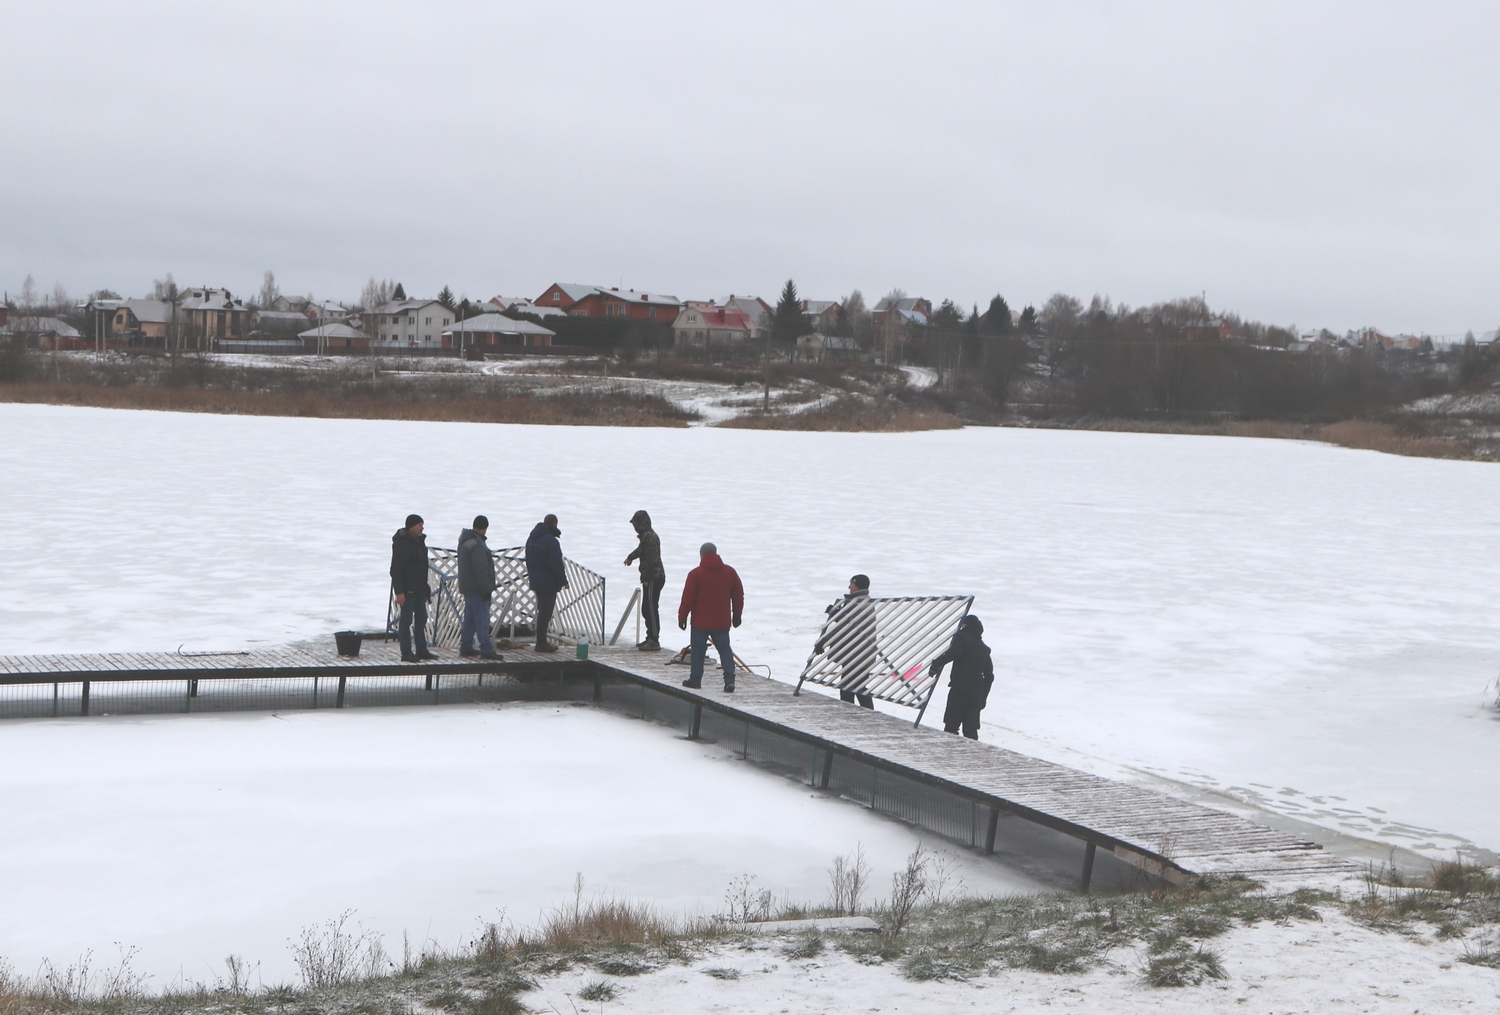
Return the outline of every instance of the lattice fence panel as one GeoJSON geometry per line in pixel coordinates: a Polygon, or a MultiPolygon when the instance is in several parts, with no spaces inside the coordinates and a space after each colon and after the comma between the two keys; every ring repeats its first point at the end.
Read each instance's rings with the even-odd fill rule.
{"type": "Polygon", "coordinates": [[[830,605],[827,618],[799,681],[867,694],[875,698],[923,710],[937,682],[927,671],[928,662],[946,648],[972,605],[973,596],[888,598],[858,597],[830,605]]]}

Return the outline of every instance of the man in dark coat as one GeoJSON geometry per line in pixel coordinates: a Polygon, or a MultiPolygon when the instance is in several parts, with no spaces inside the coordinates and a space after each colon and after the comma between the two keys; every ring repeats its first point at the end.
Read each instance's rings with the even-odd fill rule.
{"type": "Polygon", "coordinates": [[[863,574],[856,574],[850,579],[848,592],[842,601],[829,606],[826,611],[830,618],[813,651],[819,654],[826,652],[841,669],[840,696],[843,701],[852,703],[857,700],[860,706],[873,709],[873,697],[862,689],[875,665],[877,654],[876,608],[869,595],[870,578],[863,574]]]}
{"type": "Polygon", "coordinates": [[[729,636],[731,626],[737,628],[741,624],[743,608],[743,589],[736,571],[723,562],[713,543],[704,543],[700,548],[700,565],[688,573],[679,610],[679,627],[686,630],[690,616],[692,621],[690,640],[690,676],[682,686],[693,688],[701,687],[707,644],[711,638],[720,657],[724,675],[724,692],[733,693],[735,686],[735,664],[729,636]]]}
{"type": "Polygon", "coordinates": [[[488,659],[498,659],[489,632],[490,622],[489,609],[491,596],[496,586],[494,561],[486,542],[488,520],[485,515],[475,516],[472,527],[463,530],[459,538],[457,564],[458,588],[464,600],[464,611],[460,631],[460,655],[465,657],[478,656],[488,659]],[[473,648],[477,637],[478,649],[473,648]]]}
{"type": "Polygon", "coordinates": [[[630,520],[638,536],[638,546],[624,560],[626,567],[638,558],[640,579],[642,584],[642,612],[646,628],[646,639],[637,646],[641,651],[659,651],[660,620],[659,611],[659,600],[666,578],[661,557],[660,541],[652,526],[651,518],[645,510],[637,510],[630,520]]]}
{"type": "Polygon", "coordinates": [[[536,624],[536,652],[556,652],[558,648],[546,639],[552,618],[558,593],[568,585],[559,538],[561,533],[557,526],[557,516],[549,513],[529,534],[525,547],[525,558],[529,584],[535,595],[537,603],[536,624]]]}
{"type": "Polygon", "coordinates": [[[947,704],[944,716],[945,732],[958,734],[961,726],[964,737],[977,740],[981,713],[986,704],[994,678],[990,648],[982,641],[983,625],[977,617],[971,615],[965,618],[947,650],[932,661],[929,667],[929,674],[939,676],[944,665],[951,663],[947,704]]]}
{"type": "Polygon", "coordinates": [[[432,594],[428,581],[428,560],[423,519],[418,515],[412,514],[406,517],[406,524],[393,535],[390,573],[395,600],[400,609],[398,631],[402,662],[414,662],[436,658],[428,649],[426,642],[427,604],[432,594]]]}

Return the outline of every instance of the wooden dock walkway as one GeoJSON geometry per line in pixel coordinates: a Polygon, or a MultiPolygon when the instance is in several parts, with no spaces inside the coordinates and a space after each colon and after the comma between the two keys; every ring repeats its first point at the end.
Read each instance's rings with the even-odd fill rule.
{"type": "Polygon", "coordinates": [[[546,655],[527,650],[503,650],[504,662],[461,658],[447,649],[436,662],[401,664],[393,643],[367,641],[359,657],[340,657],[331,649],[287,648],[231,653],[126,653],[0,657],[0,685],[42,685],[54,687],[80,685],[79,706],[66,714],[88,714],[90,683],[129,681],[177,682],[189,711],[199,683],[206,681],[280,681],[312,678],[337,680],[337,692],[324,697],[324,707],[343,707],[347,680],[378,677],[422,678],[427,689],[441,688],[443,679],[494,674],[533,680],[555,676],[560,694],[565,681],[591,683],[597,701],[606,685],[635,684],[648,691],[683,702],[687,735],[697,737],[706,717],[719,724],[743,724],[747,758],[753,729],[806,749],[811,783],[827,788],[835,762],[867,766],[871,772],[968,802],[979,823],[974,845],[993,851],[999,819],[1011,815],[1081,840],[1085,845],[1081,884],[1087,889],[1097,849],[1153,875],[1178,884],[1202,874],[1242,874],[1279,887],[1332,882],[1359,874],[1356,864],[1328,853],[1315,844],[1225,812],[929,728],[913,729],[910,720],[870,711],[809,690],[794,697],[791,685],[740,671],[735,694],[723,694],[718,671],[709,671],[702,691],[681,687],[687,667],[663,665],[667,654],[596,648],[586,663],[565,652],[546,655]]]}

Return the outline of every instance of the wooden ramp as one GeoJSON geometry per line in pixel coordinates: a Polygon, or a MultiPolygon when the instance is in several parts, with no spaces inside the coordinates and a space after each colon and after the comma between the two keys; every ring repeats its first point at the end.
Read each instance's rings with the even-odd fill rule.
{"type": "Polygon", "coordinates": [[[445,649],[438,660],[421,664],[401,664],[393,642],[367,642],[358,658],[339,657],[332,649],[283,648],[229,653],[124,653],[0,657],[0,714],[45,715],[48,692],[53,715],[90,714],[90,685],[137,681],[168,689],[163,693],[184,712],[215,700],[216,687],[256,685],[276,690],[296,681],[311,682],[311,703],[269,705],[270,697],[249,695],[219,708],[340,707],[363,686],[403,684],[410,694],[366,695],[363,704],[435,703],[474,700],[471,689],[488,675],[515,676],[549,697],[568,697],[592,687],[593,700],[604,699],[606,686],[638,685],[644,716],[647,692],[681,702],[687,734],[697,738],[706,723],[743,725],[745,757],[751,756],[752,731],[798,747],[811,783],[828,789],[835,766],[862,766],[872,774],[868,804],[921,824],[922,820],[881,803],[878,780],[899,781],[966,804],[974,820],[973,845],[993,851],[997,825],[1003,817],[1017,817],[1071,836],[1085,843],[1081,885],[1087,888],[1097,849],[1153,875],[1178,884],[1202,874],[1243,874],[1279,887],[1326,884],[1359,874],[1359,867],[1311,843],[1231,814],[979,742],[912,725],[910,720],[864,709],[809,690],[795,697],[790,685],[740,671],[735,694],[723,694],[718,671],[708,672],[702,691],[681,687],[687,667],[663,665],[668,654],[596,648],[587,662],[575,660],[567,650],[548,655],[526,650],[503,650],[504,662],[461,658],[445,649]],[[8,711],[2,706],[24,690],[31,712],[8,711]],[[318,681],[331,681],[320,699],[318,681]]]}

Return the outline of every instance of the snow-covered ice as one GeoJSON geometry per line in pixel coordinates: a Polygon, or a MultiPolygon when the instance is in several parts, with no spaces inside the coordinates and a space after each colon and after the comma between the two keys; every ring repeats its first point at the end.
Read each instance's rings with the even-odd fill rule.
{"type": "MultiPolygon", "coordinates": [[[[533,926],[542,912],[571,898],[574,873],[584,874],[586,894],[649,900],[667,915],[722,913],[730,880],[748,873],[779,899],[823,901],[831,860],[862,845],[878,883],[886,883],[918,840],[907,828],[759,771],[648,723],[570,705],[485,706],[7,722],[0,725],[0,805],[9,818],[0,845],[0,867],[12,873],[0,898],[0,953],[25,973],[46,957],[66,963],[91,947],[100,966],[119,958],[113,942],[141,949],[132,966],[164,987],[178,978],[212,983],[226,954],[241,954],[269,984],[295,979],[287,939],[348,909],[399,956],[403,930],[418,950],[427,939],[451,949],[471,939],[484,918],[533,926]]],[[[970,889],[989,894],[1039,890],[1041,886],[996,864],[927,838],[970,889]]]]}
{"type": "Polygon", "coordinates": [[[1000,676],[983,731],[985,738],[1102,772],[1216,790],[1272,811],[1443,857],[1462,846],[1500,849],[1500,799],[1492,779],[1498,716],[1490,707],[1500,655],[1495,606],[1500,600],[1500,473],[1491,464],[1396,457],[1311,443],[1141,434],[1002,429],[883,434],[576,428],[219,416],[0,405],[0,558],[10,562],[12,603],[0,616],[0,652],[229,647],[287,642],[383,621],[389,537],[409,510],[425,515],[432,544],[449,545],[476,511],[492,518],[491,545],[517,544],[545,511],[560,514],[565,552],[611,578],[611,612],[622,609],[634,573],[619,564],[634,542],[628,519],[638,506],[651,510],[666,549],[668,613],[700,542],[712,538],[746,582],[746,625],[735,634],[742,655],[793,681],[830,601],[856,570],[871,574],[876,595],[974,592],[1000,676]]]}

